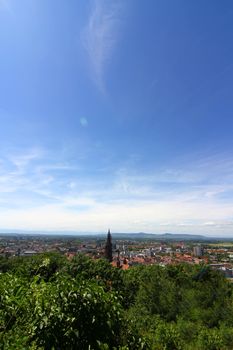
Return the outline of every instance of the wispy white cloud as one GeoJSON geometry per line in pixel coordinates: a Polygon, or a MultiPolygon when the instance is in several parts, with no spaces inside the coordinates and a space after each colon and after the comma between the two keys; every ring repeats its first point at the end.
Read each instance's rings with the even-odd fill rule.
{"type": "Polygon", "coordinates": [[[113,231],[141,231],[162,232],[167,231],[192,233],[221,234],[225,235],[232,233],[233,223],[223,219],[228,215],[232,215],[232,209],[229,207],[220,208],[218,204],[194,203],[186,204],[172,200],[167,202],[137,202],[133,204],[128,202],[107,204],[108,203],[96,203],[80,197],[80,200],[75,201],[71,200],[66,203],[41,205],[33,208],[23,209],[14,209],[1,211],[0,215],[1,225],[7,228],[12,228],[12,218],[14,218],[14,228],[26,229],[61,229],[83,231],[100,231],[105,230],[108,226],[112,227],[113,231]],[[85,210],[69,210],[66,204],[79,205],[81,204],[89,207],[85,210]],[[206,224],[206,219],[211,215],[220,218],[211,224],[206,224]],[[192,217],[192,222],[187,221],[187,217],[192,217]],[[167,220],[166,225],[160,225],[167,220]]]}
{"type": "Polygon", "coordinates": [[[178,162],[166,168],[156,169],[144,173],[134,168],[121,168],[101,179],[102,174],[97,180],[92,173],[75,168],[74,163],[64,162],[60,159],[47,154],[44,150],[32,149],[20,154],[5,154],[0,161],[0,217],[1,227],[16,229],[62,229],[82,231],[93,231],[104,230],[109,226],[116,231],[139,231],[162,232],[167,231],[193,233],[220,234],[233,234],[233,184],[232,169],[233,163],[230,156],[220,155],[213,157],[207,157],[196,160],[190,155],[189,161],[178,162]]]}
{"type": "Polygon", "coordinates": [[[119,35],[119,28],[120,16],[122,8],[122,1],[116,0],[93,0],[92,6],[90,15],[82,37],[84,46],[88,54],[93,79],[101,91],[105,93],[105,87],[104,76],[106,67],[116,45],[119,35]]]}
{"type": "Polygon", "coordinates": [[[9,156],[9,161],[16,167],[19,172],[23,171],[33,160],[37,160],[41,158],[43,153],[41,149],[32,149],[22,154],[14,154],[9,156]]]}

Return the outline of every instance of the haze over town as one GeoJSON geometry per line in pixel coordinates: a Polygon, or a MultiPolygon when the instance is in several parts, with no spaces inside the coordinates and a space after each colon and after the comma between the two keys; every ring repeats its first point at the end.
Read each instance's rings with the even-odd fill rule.
{"type": "Polygon", "coordinates": [[[0,230],[50,231],[105,232],[109,226],[113,232],[187,233],[226,237],[233,237],[233,157],[232,118],[233,58],[232,35],[233,31],[232,2],[178,1],[160,1],[148,0],[146,6],[144,2],[135,0],[63,1],[0,0],[0,208],[0,230]]]}

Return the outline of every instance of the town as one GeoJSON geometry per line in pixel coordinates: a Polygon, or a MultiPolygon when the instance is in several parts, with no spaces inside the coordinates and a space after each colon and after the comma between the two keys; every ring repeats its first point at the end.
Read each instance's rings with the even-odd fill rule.
{"type": "MultiPolygon", "coordinates": [[[[233,280],[233,242],[229,241],[211,240],[202,241],[187,239],[181,241],[167,238],[162,240],[156,234],[149,238],[145,238],[144,235],[136,237],[129,234],[124,237],[119,234],[110,234],[111,240],[112,253],[110,261],[113,266],[125,270],[137,265],[161,265],[159,266],[174,265],[183,263],[190,264],[207,264],[212,268],[221,271],[228,279],[233,280]]],[[[83,254],[95,259],[105,258],[106,235],[54,235],[18,234],[0,234],[0,256],[7,258],[32,256],[44,253],[58,253],[63,255],[70,259],[79,254],[83,254]]]]}

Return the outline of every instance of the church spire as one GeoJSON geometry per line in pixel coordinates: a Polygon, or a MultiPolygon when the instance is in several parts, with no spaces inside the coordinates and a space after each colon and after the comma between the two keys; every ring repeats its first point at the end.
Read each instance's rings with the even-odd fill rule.
{"type": "Polygon", "coordinates": [[[105,258],[110,262],[112,262],[112,239],[110,231],[110,228],[108,231],[106,243],[105,248],[105,258]]]}

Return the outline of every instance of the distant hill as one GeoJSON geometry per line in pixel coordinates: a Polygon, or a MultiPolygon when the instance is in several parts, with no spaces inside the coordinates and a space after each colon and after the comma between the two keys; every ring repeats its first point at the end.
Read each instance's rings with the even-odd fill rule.
{"type": "Polygon", "coordinates": [[[113,238],[121,238],[128,239],[126,238],[133,239],[148,239],[165,240],[163,241],[172,240],[176,241],[179,240],[179,241],[188,240],[204,241],[211,240],[215,240],[218,238],[209,237],[201,235],[183,234],[174,234],[170,233],[158,234],[147,233],[141,232],[139,233],[114,233],[112,234],[113,238]]]}
{"type": "MultiPolygon", "coordinates": [[[[211,237],[202,235],[188,234],[179,234],[167,233],[161,234],[140,232],[136,233],[114,233],[113,231],[112,235],[113,239],[129,239],[140,240],[145,239],[165,241],[233,241],[233,237],[211,237]]],[[[76,237],[86,239],[93,239],[98,238],[105,239],[108,232],[86,232],[64,231],[22,231],[18,230],[12,231],[8,230],[4,230],[0,231],[0,236],[16,237],[22,237],[27,238],[34,237],[53,239],[59,238],[70,239],[76,237]]]]}

